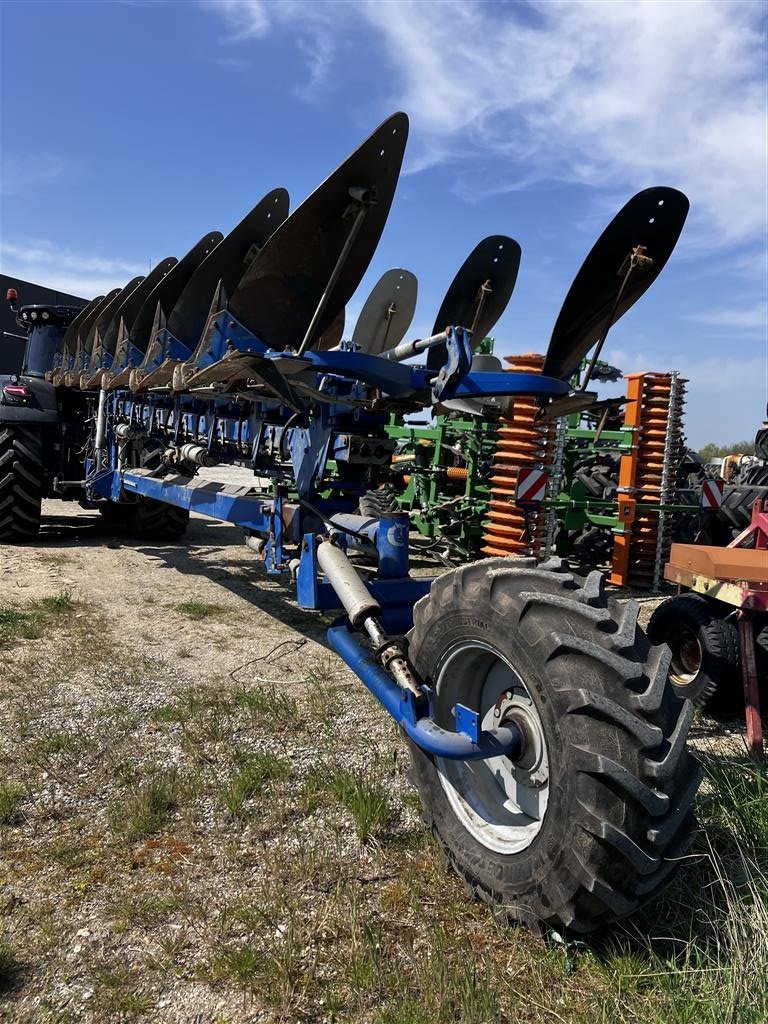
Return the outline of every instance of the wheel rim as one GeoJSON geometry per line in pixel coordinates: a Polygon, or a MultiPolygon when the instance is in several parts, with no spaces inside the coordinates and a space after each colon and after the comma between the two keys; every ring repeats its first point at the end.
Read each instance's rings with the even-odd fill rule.
{"type": "Polygon", "coordinates": [[[695,681],[701,669],[703,656],[702,648],[696,632],[688,626],[680,625],[668,637],[666,641],[672,650],[672,658],[669,675],[672,682],[678,685],[684,686],[689,685],[695,681]]]}
{"type": "Polygon", "coordinates": [[[489,645],[466,640],[450,650],[438,673],[436,689],[443,712],[443,726],[451,728],[453,709],[458,702],[478,712],[482,729],[494,728],[513,721],[524,734],[524,750],[517,763],[504,756],[465,762],[436,758],[436,765],[442,787],[457,818],[474,839],[487,849],[504,854],[519,854],[531,844],[540,831],[547,809],[549,790],[549,760],[540,716],[522,677],[502,655],[489,645]]]}

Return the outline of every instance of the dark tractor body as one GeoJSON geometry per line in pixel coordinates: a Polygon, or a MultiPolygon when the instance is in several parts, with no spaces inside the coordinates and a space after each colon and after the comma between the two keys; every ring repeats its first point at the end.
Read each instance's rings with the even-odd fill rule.
{"type": "Polygon", "coordinates": [[[45,374],[68,326],[80,311],[80,307],[59,305],[29,305],[16,309],[16,295],[12,292],[8,296],[18,326],[26,333],[26,345],[21,372],[0,375],[0,542],[25,540],[35,536],[39,528],[41,500],[45,497],[81,497],[81,488],[71,488],[72,478],[80,480],[82,459],[75,454],[85,443],[85,402],[76,392],[58,393],[53,384],[45,380],[45,374]]]}

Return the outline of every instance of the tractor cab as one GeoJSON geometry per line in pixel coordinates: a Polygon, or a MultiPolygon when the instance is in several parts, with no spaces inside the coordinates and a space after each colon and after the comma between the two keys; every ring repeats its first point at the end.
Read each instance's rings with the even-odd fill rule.
{"type": "Polygon", "coordinates": [[[18,293],[12,288],[7,291],[6,297],[11,309],[16,315],[16,323],[26,331],[27,341],[21,375],[37,377],[43,377],[46,371],[50,368],[53,358],[66,329],[82,309],[78,306],[54,305],[41,304],[18,306],[18,293]]]}

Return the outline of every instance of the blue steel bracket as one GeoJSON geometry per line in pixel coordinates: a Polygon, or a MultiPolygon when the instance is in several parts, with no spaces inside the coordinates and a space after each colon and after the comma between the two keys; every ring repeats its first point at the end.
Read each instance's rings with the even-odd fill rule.
{"type": "Polygon", "coordinates": [[[464,330],[460,328],[450,327],[448,331],[445,346],[447,354],[446,362],[439,372],[432,385],[432,398],[434,403],[440,402],[448,388],[459,383],[466,376],[470,369],[473,355],[470,332],[464,330]]]}
{"type": "Polygon", "coordinates": [[[461,732],[451,732],[437,725],[428,713],[427,691],[421,701],[408,691],[402,690],[380,665],[375,662],[372,652],[363,648],[358,634],[353,633],[346,617],[336,621],[328,630],[327,634],[330,645],[342,658],[406,733],[413,742],[430,755],[451,760],[477,760],[505,756],[516,759],[522,751],[522,734],[514,724],[496,729],[480,731],[475,740],[461,732]]]}
{"type": "Polygon", "coordinates": [[[458,703],[455,706],[455,719],[457,732],[461,733],[467,736],[473,743],[477,743],[480,732],[480,725],[478,713],[458,703]]]}
{"type": "MultiPolygon", "coordinates": [[[[223,311],[211,323],[210,330],[221,334],[217,344],[272,360],[277,370],[288,378],[304,370],[313,370],[320,374],[331,374],[359,381],[390,396],[398,398],[412,398],[423,406],[437,400],[431,392],[436,376],[433,370],[385,359],[362,352],[343,349],[323,351],[310,350],[299,356],[292,350],[280,352],[271,349],[227,312],[223,311]]],[[[485,397],[528,394],[552,397],[568,393],[568,382],[536,374],[504,372],[465,372],[455,372],[441,387],[441,400],[453,397],[485,397]]],[[[461,331],[462,341],[457,340],[454,354],[458,364],[464,364],[469,333],[453,328],[450,337],[461,331]]]]}
{"type": "MultiPolygon", "coordinates": [[[[389,632],[400,634],[407,632],[413,625],[412,615],[414,603],[429,592],[434,577],[404,577],[395,578],[378,578],[366,581],[366,586],[382,607],[382,625],[389,632]]],[[[332,585],[320,577],[316,555],[319,539],[316,534],[306,533],[303,538],[301,555],[297,578],[297,602],[300,608],[322,611],[339,611],[342,605],[332,585]]]]}

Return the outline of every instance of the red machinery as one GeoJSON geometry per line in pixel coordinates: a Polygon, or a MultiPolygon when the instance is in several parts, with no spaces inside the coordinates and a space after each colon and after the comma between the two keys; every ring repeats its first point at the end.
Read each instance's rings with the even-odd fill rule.
{"type": "MultiPolygon", "coordinates": [[[[737,621],[741,660],[741,674],[743,682],[748,745],[751,755],[761,760],[764,751],[759,689],[756,639],[760,629],[768,625],[768,501],[756,500],[753,506],[751,524],[726,548],[685,544],[673,544],[664,572],[665,578],[679,587],[699,595],[715,608],[725,605],[734,609],[737,621]],[[752,537],[754,546],[744,547],[752,537]]],[[[666,616],[668,635],[663,638],[673,647],[673,667],[676,658],[685,661],[685,652],[675,648],[674,638],[684,637],[684,630],[669,630],[669,616],[666,616]]],[[[699,666],[707,651],[699,648],[699,666]]],[[[683,640],[678,640],[678,646],[682,648],[683,640]]]]}

